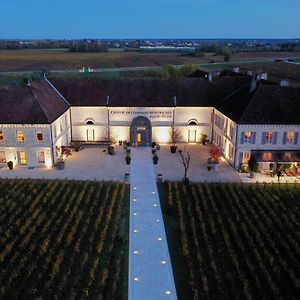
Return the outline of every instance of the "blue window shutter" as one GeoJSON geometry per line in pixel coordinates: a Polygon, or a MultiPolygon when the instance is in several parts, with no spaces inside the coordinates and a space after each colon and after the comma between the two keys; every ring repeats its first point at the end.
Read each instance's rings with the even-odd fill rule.
{"type": "Polygon", "coordinates": [[[241,138],[240,143],[243,144],[244,144],[245,132],[241,132],[241,138]]]}
{"type": "Polygon", "coordinates": [[[266,144],[266,132],[263,132],[262,135],[262,144],[266,144]]]}
{"type": "Polygon", "coordinates": [[[299,134],[299,132],[295,132],[294,142],[295,146],[298,142],[299,134]]]}
{"type": "Polygon", "coordinates": [[[256,132],[252,132],[251,140],[251,144],[255,144],[256,138],[256,132]]]}
{"type": "Polygon", "coordinates": [[[273,135],[273,144],[277,144],[278,132],[274,132],[273,135]]]}
{"type": "Polygon", "coordinates": [[[287,132],[284,132],[283,135],[283,144],[286,144],[287,138],[287,132]]]}
{"type": "Polygon", "coordinates": [[[239,153],[239,163],[242,163],[243,157],[243,152],[239,153]]]}

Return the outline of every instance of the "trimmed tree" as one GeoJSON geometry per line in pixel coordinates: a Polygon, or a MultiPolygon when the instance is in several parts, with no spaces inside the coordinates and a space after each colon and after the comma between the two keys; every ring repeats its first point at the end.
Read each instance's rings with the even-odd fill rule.
{"type": "Polygon", "coordinates": [[[187,173],[190,165],[190,161],[191,157],[190,156],[189,151],[186,151],[185,146],[183,152],[180,148],[178,151],[181,157],[184,168],[184,176],[183,180],[184,182],[188,182],[187,173]]]}

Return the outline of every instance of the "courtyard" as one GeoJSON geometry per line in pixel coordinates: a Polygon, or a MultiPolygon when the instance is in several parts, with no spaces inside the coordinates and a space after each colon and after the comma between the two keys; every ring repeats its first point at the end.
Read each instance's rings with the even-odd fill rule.
{"type": "MultiPolygon", "coordinates": [[[[10,170],[5,166],[0,169],[0,177],[5,178],[9,178],[58,179],[92,180],[123,181],[126,173],[130,173],[130,165],[126,165],[125,160],[126,153],[122,146],[115,146],[115,155],[102,154],[106,148],[85,148],[77,152],[72,151],[72,155],[66,159],[64,170],[58,170],[55,168],[36,168],[30,169],[26,167],[17,167],[13,170],[10,170]]],[[[207,160],[210,155],[210,145],[205,146],[197,144],[193,145],[189,144],[180,144],[179,148],[188,150],[191,156],[190,167],[188,173],[189,180],[193,182],[200,182],[204,181],[213,182],[240,182],[241,180],[236,171],[231,168],[225,161],[221,161],[219,169],[207,171],[207,160]]],[[[182,181],[184,170],[179,153],[171,154],[169,145],[162,145],[160,149],[157,153],[159,159],[158,163],[155,167],[156,175],[162,174],[163,180],[178,181],[182,181]]],[[[149,156],[151,150],[149,147],[149,156]]]]}

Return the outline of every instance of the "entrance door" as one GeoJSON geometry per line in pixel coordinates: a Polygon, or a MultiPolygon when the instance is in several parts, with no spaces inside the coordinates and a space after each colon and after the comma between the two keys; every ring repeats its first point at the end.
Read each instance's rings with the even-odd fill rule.
{"type": "Polygon", "coordinates": [[[87,129],[87,141],[95,141],[95,138],[94,129],[87,129]]]}
{"type": "Polygon", "coordinates": [[[196,143],[196,130],[192,129],[189,129],[188,132],[188,142],[191,143],[196,143]]]}
{"type": "Polygon", "coordinates": [[[25,165],[27,164],[26,153],[25,151],[18,151],[18,164],[21,165],[25,165]]]}
{"type": "Polygon", "coordinates": [[[137,138],[136,139],[138,147],[139,146],[143,145],[142,144],[142,134],[141,133],[137,133],[137,138]]]}

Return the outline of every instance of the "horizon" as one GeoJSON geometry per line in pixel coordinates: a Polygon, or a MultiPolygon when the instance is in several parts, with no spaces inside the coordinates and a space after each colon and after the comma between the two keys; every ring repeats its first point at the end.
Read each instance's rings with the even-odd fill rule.
{"type": "Polygon", "coordinates": [[[46,1],[36,4],[36,0],[2,0],[0,15],[0,39],[28,40],[39,39],[126,39],[273,39],[300,39],[300,4],[298,0],[266,0],[262,2],[258,0],[254,0],[250,3],[245,0],[186,0],[184,4],[174,0],[112,0],[108,3],[101,3],[95,0],[90,0],[88,6],[84,0],[63,1],[59,0],[46,1]]]}

